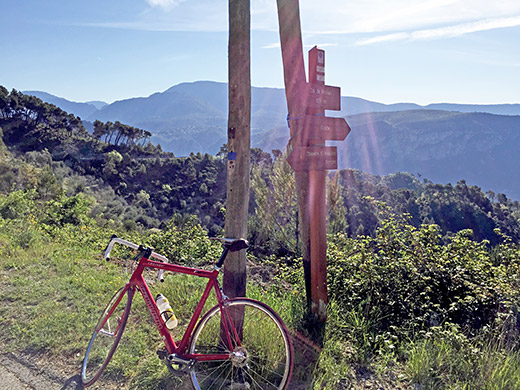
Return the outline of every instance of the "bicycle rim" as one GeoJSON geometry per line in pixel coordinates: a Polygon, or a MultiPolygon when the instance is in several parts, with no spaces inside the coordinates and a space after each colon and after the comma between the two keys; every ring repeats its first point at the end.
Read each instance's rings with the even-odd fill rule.
{"type": "Polygon", "coordinates": [[[190,372],[191,381],[196,390],[226,389],[231,390],[247,389],[252,390],[279,390],[287,388],[292,370],[292,347],[287,329],[276,313],[266,305],[250,299],[236,299],[226,302],[224,312],[217,306],[213,307],[201,320],[194,332],[190,346],[190,354],[227,354],[231,357],[224,361],[199,361],[195,363],[190,372]],[[238,326],[231,327],[230,317],[236,318],[232,322],[238,326]],[[238,329],[233,332],[232,328],[238,329]]]}
{"type": "Polygon", "coordinates": [[[130,310],[134,290],[121,288],[112,298],[103,312],[95,328],[87,348],[82,368],[82,382],[85,387],[92,385],[99,377],[109,362],[113,355],[124,331],[130,310]]]}

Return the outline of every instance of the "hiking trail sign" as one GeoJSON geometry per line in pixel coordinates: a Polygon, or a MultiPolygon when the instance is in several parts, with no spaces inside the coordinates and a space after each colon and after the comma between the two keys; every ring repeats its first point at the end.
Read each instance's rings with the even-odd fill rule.
{"type": "Polygon", "coordinates": [[[295,132],[297,140],[296,145],[304,144],[311,140],[316,140],[323,141],[327,140],[338,141],[343,141],[351,131],[349,126],[344,118],[328,117],[322,116],[306,115],[301,118],[293,119],[291,122],[291,127],[295,127],[295,132]]]}
{"type": "Polygon", "coordinates": [[[326,251],[327,247],[326,232],[326,171],[338,169],[337,154],[337,146],[325,146],[325,141],[342,141],[347,137],[351,130],[344,118],[326,117],[325,110],[341,110],[341,95],[339,87],[325,85],[325,52],[315,47],[309,51],[309,82],[300,78],[287,95],[289,101],[296,101],[301,104],[290,106],[288,119],[291,132],[291,150],[286,160],[295,172],[295,177],[301,180],[303,192],[308,194],[305,202],[299,206],[303,207],[302,220],[303,230],[309,233],[308,237],[301,236],[309,242],[309,250],[308,259],[304,253],[304,276],[308,302],[312,311],[321,323],[326,320],[327,286],[326,251]]]}
{"type": "Polygon", "coordinates": [[[337,169],[337,146],[298,146],[293,148],[287,159],[289,164],[295,171],[326,170],[332,170],[337,169]]]}
{"type": "Polygon", "coordinates": [[[305,114],[297,117],[289,117],[289,124],[291,128],[293,149],[286,160],[295,171],[329,170],[337,169],[337,148],[323,145],[326,140],[341,141],[345,139],[351,130],[344,118],[328,117],[324,116],[324,110],[341,110],[341,96],[339,87],[325,85],[325,52],[315,47],[309,51],[309,83],[302,84],[298,91],[306,105],[305,114]]]}

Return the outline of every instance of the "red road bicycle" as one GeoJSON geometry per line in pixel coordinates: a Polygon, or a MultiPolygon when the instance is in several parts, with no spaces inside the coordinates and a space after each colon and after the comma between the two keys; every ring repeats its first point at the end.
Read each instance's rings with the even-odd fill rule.
{"type": "Polygon", "coordinates": [[[138,264],[126,285],[115,294],[104,310],[95,328],[87,348],[82,368],[82,382],[85,387],[92,385],[100,376],[112,357],[120,341],[129,316],[133,297],[136,289],[140,291],[152,318],[165,344],[165,349],[158,352],[158,356],[163,359],[171,372],[178,375],[188,375],[195,390],[209,389],[287,389],[292,372],[293,350],[288,331],[282,320],[270,307],[256,300],[245,298],[227,298],[220,288],[217,277],[228,253],[247,248],[247,242],[243,239],[218,239],[223,245],[223,252],[212,271],[169,264],[168,259],[147,248],[113,236],[103,255],[108,260],[115,242],[139,251],[136,260],[138,264]],[[175,343],[165,324],[143,275],[144,269],[159,269],[159,279],[163,280],[163,271],[186,274],[209,279],[206,287],[181,340],[175,343]],[[201,317],[204,305],[213,290],[216,296],[217,304],[201,317]]]}

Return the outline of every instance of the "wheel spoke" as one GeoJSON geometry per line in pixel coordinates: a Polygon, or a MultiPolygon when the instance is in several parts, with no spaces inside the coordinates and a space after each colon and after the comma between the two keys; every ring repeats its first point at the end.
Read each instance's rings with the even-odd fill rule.
{"type": "Polygon", "coordinates": [[[237,345],[234,350],[230,352],[230,359],[218,365],[209,361],[199,361],[194,365],[190,376],[195,389],[224,389],[233,388],[237,385],[244,384],[252,389],[286,389],[292,369],[292,349],[286,328],[276,314],[266,306],[256,301],[245,299],[235,299],[227,302],[226,307],[227,312],[223,314],[218,306],[213,308],[202,318],[194,332],[190,346],[190,353],[206,354],[210,351],[216,351],[223,352],[226,338],[224,329],[231,333],[233,342],[237,345]],[[227,328],[222,328],[222,323],[223,317],[228,324],[227,328]],[[235,335],[241,336],[241,340],[236,340],[235,335]]]}
{"type": "MultiPolygon", "coordinates": [[[[262,375],[257,374],[257,376],[263,379],[265,383],[266,383],[272,386],[272,388],[276,389],[277,387],[277,385],[271,382],[265,377],[261,376],[262,375]]],[[[258,381],[254,379],[253,375],[250,374],[249,370],[246,370],[245,373],[253,381],[257,384],[260,389],[265,389],[265,387],[262,387],[258,382],[258,381]]],[[[280,375],[280,379],[282,377],[284,377],[280,375]]],[[[253,370],[253,372],[254,372],[256,373],[257,372],[253,370]]]]}
{"type": "MultiPolygon", "coordinates": [[[[269,371],[269,372],[282,378],[284,375],[277,371],[275,371],[267,367],[261,367],[260,365],[260,364],[254,361],[255,360],[250,360],[249,362],[256,366],[261,368],[263,370],[269,371]]],[[[252,371],[256,372],[255,370],[252,371]]]]}
{"type": "Polygon", "coordinates": [[[201,381],[204,382],[212,377],[213,375],[214,374],[220,371],[216,379],[218,379],[218,377],[222,376],[225,371],[221,369],[225,364],[225,363],[222,364],[216,367],[208,374],[207,373],[206,377],[201,381]]]}

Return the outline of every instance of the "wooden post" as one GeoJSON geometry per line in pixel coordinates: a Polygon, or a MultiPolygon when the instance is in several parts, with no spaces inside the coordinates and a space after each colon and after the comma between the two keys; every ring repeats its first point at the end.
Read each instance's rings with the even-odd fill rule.
{"type": "MultiPolygon", "coordinates": [[[[225,230],[226,237],[237,238],[247,238],[247,226],[250,179],[250,133],[251,109],[250,44],[250,0],[229,0],[229,87],[228,143],[227,180],[227,192],[225,230]]],[[[230,252],[224,265],[223,286],[224,293],[229,297],[246,296],[246,265],[245,250],[237,252],[230,252]]]]}
{"type": "MultiPolygon", "coordinates": [[[[319,170],[310,170],[309,175],[309,193],[310,223],[312,227],[310,231],[311,263],[311,309],[320,322],[325,322],[327,313],[326,307],[327,303],[327,278],[326,255],[327,246],[326,227],[326,175],[327,171],[321,169],[319,170]]],[[[324,51],[315,47],[309,51],[308,63],[309,65],[309,83],[325,85],[324,73],[325,59],[324,51]]],[[[321,117],[325,114],[325,109],[309,109],[308,114],[321,117]]],[[[309,141],[311,146],[325,146],[324,140],[309,141]]],[[[307,129],[308,134],[316,129],[307,129]]]]}
{"type": "MultiPolygon", "coordinates": [[[[306,113],[306,94],[301,92],[306,83],[306,77],[303,53],[299,7],[299,0],[277,0],[280,39],[283,63],[284,77],[288,114],[290,118],[298,117],[306,113]]],[[[309,171],[294,171],[299,213],[299,221],[306,293],[308,306],[311,307],[311,277],[310,254],[310,220],[309,203],[309,171]]],[[[288,146],[288,153],[292,147],[297,145],[292,144],[294,132],[291,128],[291,139],[288,146]]]]}

